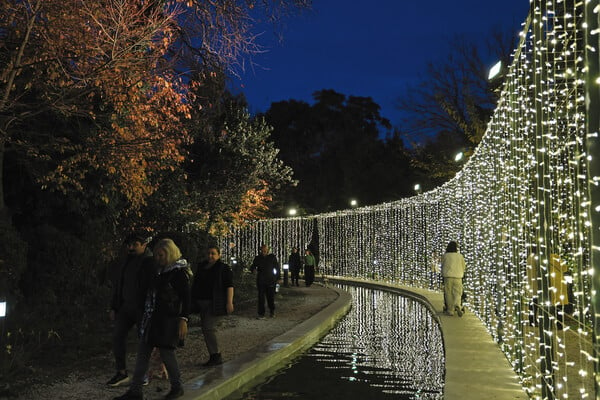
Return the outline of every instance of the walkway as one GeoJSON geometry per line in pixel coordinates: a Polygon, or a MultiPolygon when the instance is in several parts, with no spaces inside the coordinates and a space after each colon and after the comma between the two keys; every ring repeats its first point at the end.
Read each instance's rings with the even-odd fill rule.
{"type": "Polygon", "coordinates": [[[501,400],[530,399],[520,385],[517,377],[510,364],[481,321],[472,313],[467,311],[463,317],[452,317],[444,315],[443,310],[444,302],[442,293],[427,290],[408,287],[368,283],[368,287],[392,288],[409,296],[420,299],[430,306],[439,318],[443,335],[446,361],[446,371],[444,393],[444,400],[501,400]]]}
{"type": "MultiPolygon", "coordinates": [[[[471,313],[467,312],[462,318],[446,316],[442,314],[443,296],[439,293],[411,288],[368,283],[364,281],[356,281],[371,287],[392,288],[412,297],[423,300],[439,316],[445,344],[446,357],[445,400],[465,400],[484,399],[502,400],[529,399],[519,384],[515,374],[501,351],[478,319],[471,313]]],[[[186,383],[184,400],[220,400],[258,378],[269,376],[269,371],[311,347],[334,326],[336,322],[346,314],[351,305],[350,294],[338,290],[339,298],[316,315],[282,335],[253,350],[249,351],[217,368],[211,369],[186,383]]],[[[316,284],[312,290],[332,290],[316,284]]],[[[351,280],[339,278],[339,280],[351,282],[351,280]]]]}

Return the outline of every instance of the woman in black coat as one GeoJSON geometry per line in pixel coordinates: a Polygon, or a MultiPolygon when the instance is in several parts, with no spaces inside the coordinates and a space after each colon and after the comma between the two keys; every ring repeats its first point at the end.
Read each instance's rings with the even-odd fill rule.
{"type": "Polygon", "coordinates": [[[154,258],[157,264],[157,272],[147,293],[143,318],[140,327],[140,335],[135,370],[129,390],[121,396],[113,398],[119,400],[143,399],[142,388],[145,374],[148,368],[152,351],[155,347],[159,349],[161,358],[168,372],[171,389],[164,399],[173,399],[183,396],[181,375],[175,353],[175,349],[178,345],[182,345],[187,333],[187,324],[190,308],[190,283],[191,271],[186,260],[182,258],[180,250],[171,239],[162,239],[155,246],[153,250],[154,258]]]}

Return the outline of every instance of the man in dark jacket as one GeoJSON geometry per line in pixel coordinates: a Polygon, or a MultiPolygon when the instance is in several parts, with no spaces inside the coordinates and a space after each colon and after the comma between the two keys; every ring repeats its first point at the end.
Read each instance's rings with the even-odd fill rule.
{"type": "Polygon", "coordinates": [[[275,309],[275,297],[276,285],[280,279],[280,267],[276,256],[269,251],[269,247],[264,243],[261,247],[260,254],[255,257],[250,269],[253,274],[256,269],[257,277],[258,301],[258,318],[263,319],[265,315],[265,298],[266,298],[270,313],[270,317],[274,317],[275,309]]]}
{"type": "Polygon", "coordinates": [[[199,264],[191,290],[191,296],[193,304],[192,308],[200,314],[201,326],[205,342],[210,358],[203,366],[210,367],[222,364],[223,360],[220,352],[216,332],[218,317],[232,313],[234,309],[233,302],[234,291],[233,282],[233,273],[230,266],[222,262],[220,248],[216,246],[208,246],[207,259],[199,264]]]}
{"type": "Polygon", "coordinates": [[[299,286],[299,276],[302,264],[298,248],[294,247],[288,259],[289,268],[291,273],[291,278],[292,286],[299,286]]]}
{"type": "Polygon", "coordinates": [[[113,341],[113,352],[115,357],[116,373],[106,384],[114,387],[129,382],[126,365],[126,346],[128,333],[133,326],[139,324],[144,308],[145,297],[150,281],[156,270],[152,257],[152,253],[147,247],[148,241],[144,234],[136,233],[128,236],[123,243],[127,249],[127,255],[117,272],[114,284],[109,314],[109,318],[114,322],[113,341]]]}

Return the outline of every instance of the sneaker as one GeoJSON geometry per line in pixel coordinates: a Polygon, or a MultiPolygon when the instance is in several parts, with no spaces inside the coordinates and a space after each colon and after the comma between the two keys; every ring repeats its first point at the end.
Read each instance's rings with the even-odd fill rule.
{"type": "Polygon", "coordinates": [[[150,379],[149,375],[147,373],[144,377],[143,382],[143,386],[145,386],[149,385],[150,379]]]}
{"type": "Polygon", "coordinates": [[[179,388],[171,388],[171,390],[165,395],[164,400],[169,400],[178,398],[183,396],[184,395],[184,391],[182,387],[177,387],[179,388]]]}
{"type": "Polygon", "coordinates": [[[463,316],[463,310],[461,308],[457,307],[456,308],[455,310],[458,316],[461,317],[463,316]]]}
{"type": "Polygon", "coordinates": [[[124,374],[119,371],[106,383],[109,386],[115,387],[121,385],[130,381],[130,379],[127,374],[127,373],[124,374]]]}
{"type": "Polygon", "coordinates": [[[127,392],[120,396],[114,397],[113,400],[144,400],[143,395],[144,394],[137,394],[127,391],[127,392]]]}
{"type": "Polygon", "coordinates": [[[265,318],[265,316],[263,315],[258,315],[256,319],[260,320],[264,320],[265,318]]]}

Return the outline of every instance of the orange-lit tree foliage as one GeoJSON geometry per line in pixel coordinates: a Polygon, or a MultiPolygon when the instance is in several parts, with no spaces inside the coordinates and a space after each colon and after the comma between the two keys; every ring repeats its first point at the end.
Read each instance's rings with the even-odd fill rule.
{"type": "MultiPolygon", "coordinates": [[[[252,28],[255,23],[272,21],[293,8],[309,6],[310,0],[66,0],[0,0],[0,177],[4,153],[8,146],[35,159],[46,159],[51,170],[38,178],[43,187],[63,191],[85,191],[86,178],[91,172],[103,176],[97,197],[107,203],[117,198],[127,201],[130,210],[136,210],[156,188],[155,172],[174,169],[184,158],[181,148],[189,137],[181,121],[189,117],[193,100],[183,81],[190,82],[190,74],[210,66],[229,68],[243,66],[242,56],[258,50],[252,28]],[[32,140],[22,133],[30,121],[46,117],[50,113],[59,117],[85,119],[86,131],[79,135],[64,135],[54,132],[36,132],[38,140],[32,140]],[[49,136],[46,142],[39,140],[40,135],[49,136]],[[265,20],[255,20],[257,15],[265,16],[265,20]]],[[[0,181],[0,218],[5,215],[4,182],[0,181]]]]}
{"type": "MultiPolygon", "coordinates": [[[[31,156],[47,157],[46,148],[33,146],[27,139],[14,134],[30,121],[51,112],[62,116],[75,116],[89,120],[94,134],[88,134],[76,139],[64,137],[51,145],[64,157],[54,160],[55,168],[40,179],[45,186],[63,191],[84,189],[82,184],[89,170],[102,170],[114,183],[112,190],[116,190],[127,199],[133,208],[139,206],[154,188],[148,178],[153,172],[183,161],[179,146],[186,138],[185,130],[180,129],[181,118],[189,115],[189,107],[184,99],[182,83],[164,67],[164,56],[174,40],[175,21],[178,11],[176,7],[166,8],[159,2],[124,0],[82,1],[32,0],[26,1],[2,0],[0,4],[2,69],[0,75],[0,155],[7,145],[26,147],[31,156]]],[[[108,202],[108,192],[101,195],[108,202]]]]}

